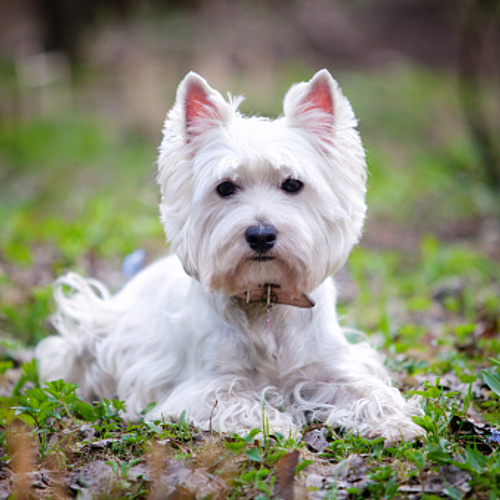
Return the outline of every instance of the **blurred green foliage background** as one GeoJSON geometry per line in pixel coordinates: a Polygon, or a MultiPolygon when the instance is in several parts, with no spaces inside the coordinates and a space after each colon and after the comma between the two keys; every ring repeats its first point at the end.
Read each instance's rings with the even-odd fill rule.
{"type": "MultiPolygon", "coordinates": [[[[364,241],[339,281],[345,282],[344,303],[356,299],[366,311],[381,278],[386,291],[379,298],[395,293],[429,295],[428,287],[446,278],[480,275],[489,297],[496,292],[500,256],[499,187],[485,165],[484,147],[471,123],[480,115],[487,137],[499,137],[499,55],[492,49],[498,41],[498,12],[481,2],[413,1],[340,2],[281,2],[219,1],[159,2],[151,1],[91,2],[43,2],[5,3],[0,28],[0,324],[0,335],[32,342],[43,336],[50,308],[50,282],[69,268],[104,279],[114,289],[126,280],[119,271],[123,257],[138,248],[146,249],[148,262],[167,250],[157,213],[158,191],[155,182],[155,160],[165,114],[173,102],[176,86],[188,70],[198,71],[219,91],[246,95],[242,111],[274,116],[281,114],[283,95],[292,83],[308,79],[318,68],[328,67],[353,104],[367,151],[369,170],[369,213],[364,241]],[[441,266],[438,257],[429,257],[429,241],[435,242],[440,257],[460,248],[453,267],[441,266]],[[365,282],[368,274],[376,281],[365,282]]],[[[351,319],[357,326],[377,328],[385,309],[377,309],[375,324],[368,322],[369,313],[351,319]]],[[[498,156],[498,146],[488,153],[498,156]]]]}

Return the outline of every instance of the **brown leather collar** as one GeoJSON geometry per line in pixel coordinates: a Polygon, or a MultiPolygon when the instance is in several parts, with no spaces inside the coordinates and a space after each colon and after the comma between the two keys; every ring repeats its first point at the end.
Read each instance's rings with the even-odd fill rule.
{"type": "Polygon", "coordinates": [[[261,303],[264,307],[271,308],[277,305],[289,305],[301,308],[311,308],[315,306],[315,302],[311,298],[304,294],[300,294],[299,296],[295,296],[281,289],[280,285],[270,284],[266,284],[235,295],[235,297],[247,303],[261,303]]]}

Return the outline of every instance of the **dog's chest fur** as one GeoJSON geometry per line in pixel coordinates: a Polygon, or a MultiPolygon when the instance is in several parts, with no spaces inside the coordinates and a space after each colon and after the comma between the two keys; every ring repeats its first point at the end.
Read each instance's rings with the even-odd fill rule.
{"type": "Polygon", "coordinates": [[[279,387],[283,375],[288,373],[298,353],[293,351],[297,348],[289,339],[297,337],[299,325],[310,317],[309,311],[293,311],[287,306],[277,306],[267,311],[265,307],[260,304],[251,304],[241,307],[247,319],[245,327],[246,340],[244,340],[250,361],[249,366],[256,377],[267,378],[272,385],[279,387]]]}

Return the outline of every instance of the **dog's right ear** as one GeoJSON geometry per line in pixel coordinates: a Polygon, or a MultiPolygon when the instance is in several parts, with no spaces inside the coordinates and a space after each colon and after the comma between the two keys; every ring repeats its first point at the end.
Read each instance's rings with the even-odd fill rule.
{"type": "Polygon", "coordinates": [[[220,123],[222,119],[221,113],[217,105],[217,100],[222,99],[219,93],[210,87],[204,78],[191,71],[180,84],[179,93],[179,97],[182,101],[186,136],[188,141],[200,135],[206,131],[220,123]]]}

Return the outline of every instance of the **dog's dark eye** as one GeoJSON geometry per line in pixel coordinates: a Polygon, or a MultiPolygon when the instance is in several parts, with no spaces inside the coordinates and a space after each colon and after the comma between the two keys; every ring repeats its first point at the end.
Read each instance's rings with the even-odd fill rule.
{"type": "Polygon", "coordinates": [[[236,193],[237,188],[238,187],[231,182],[229,181],[225,181],[220,184],[216,187],[217,192],[221,197],[226,198],[231,196],[236,193]]]}
{"type": "Polygon", "coordinates": [[[281,188],[284,191],[288,193],[294,194],[299,192],[303,187],[303,183],[297,179],[289,178],[282,183],[281,188]]]}

